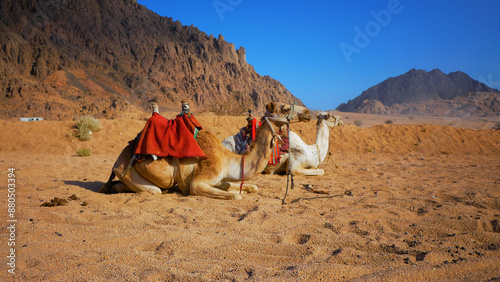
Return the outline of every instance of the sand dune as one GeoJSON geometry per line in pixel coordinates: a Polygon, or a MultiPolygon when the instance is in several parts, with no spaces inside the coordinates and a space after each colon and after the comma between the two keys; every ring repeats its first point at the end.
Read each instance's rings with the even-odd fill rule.
{"type": "MultiPolygon", "coordinates": [[[[0,169],[2,195],[0,205],[7,208],[7,170],[15,167],[16,189],[16,274],[11,276],[5,263],[1,267],[0,279],[18,280],[166,280],[199,281],[223,280],[318,281],[345,280],[461,280],[486,281],[500,277],[500,131],[470,129],[485,126],[473,121],[464,128],[427,120],[411,119],[411,124],[383,124],[372,124],[374,117],[358,116],[345,120],[347,125],[331,130],[330,156],[321,166],[327,173],[319,177],[295,177],[295,188],[288,191],[287,204],[282,204],[287,177],[264,175],[250,181],[260,187],[259,193],[244,195],[241,201],[224,201],[195,196],[184,196],[174,191],[160,196],[145,194],[123,194],[103,195],[95,192],[107,180],[113,163],[121,150],[144,126],[145,121],[128,119],[101,120],[104,128],[89,141],[72,141],[66,136],[74,123],[70,121],[46,121],[35,123],[0,120],[0,169]],[[67,199],[68,205],[52,207],[40,206],[55,197],[67,199]],[[75,150],[84,147],[92,149],[90,157],[77,157],[75,150]],[[328,194],[315,194],[303,188],[307,184],[328,194]],[[352,125],[354,119],[363,120],[363,127],[352,125]],[[79,199],[68,199],[75,194],[79,199]]],[[[221,140],[237,131],[245,122],[243,117],[221,117],[200,114],[199,119],[203,126],[221,140]]],[[[314,143],[315,125],[311,124],[295,124],[293,128],[308,143],[314,143]]],[[[7,221],[2,219],[0,253],[5,257],[9,253],[7,221]]]]}

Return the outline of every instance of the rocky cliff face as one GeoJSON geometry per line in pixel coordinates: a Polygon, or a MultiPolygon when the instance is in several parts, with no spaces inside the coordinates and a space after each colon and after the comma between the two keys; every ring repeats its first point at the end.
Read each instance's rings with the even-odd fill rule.
{"type": "Polygon", "coordinates": [[[244,48],[235,49],[234,44],[227,42],[222,35],[215,37],[204,33],[194,26],[184,26],[178,21],[158,15],[132,0],[4,0],[0,5],[0,116],[5,117],[33,115],[61,119],[87,114],[110,118],[146,111],[152,102],[158,102],[162,107],[172,106],[178,108],[182,99],[189,99],[192,106],[200,110],[214,108],[226,104],[244,104],[249,100],[256,111],[262,110],[267,101],[294,101],[303,106],[281,83],[267,76],[260,76],[246,61],[244,48]]]}
{"type": "Polygon", "coordinates": [[[354,99],[337,107],[339,111],[381,114],[420,114],[466,116],[472,116],[499,115],[500,92],[470,78],[467,74],[457,71],[447,75],[436,69],[429,72],[414,69],[396,78],[390,78],[370,88],[354,99]]]}

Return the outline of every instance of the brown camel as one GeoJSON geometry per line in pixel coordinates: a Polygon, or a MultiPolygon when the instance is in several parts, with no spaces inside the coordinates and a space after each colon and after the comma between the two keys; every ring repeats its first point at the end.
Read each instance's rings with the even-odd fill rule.
{"type": "MultiPolygon", "coordinates": [[[[266,166],[271,154],[274,144],[279,137],[276,133],[277,129],[286,123],[287,119],[277,115],[288,115],[288,119],[292,122],[301,121],[309,121],[311,117],[308,109],[300,106],[294,106],[293,111],[290,106],[270,103],[266,106],[267,112],[262,119],[262,125],[258,131],[256,140],[252,145],[248,153],[242,156],[229,151],[209,132],[205,130],[200,131],[197,136],[197,142],[207,157],[206,159],[192,158],[177,159],[172,157],[158,158],[156,161],[150,158],[132,165],[129,170],[124,173],[132,158],[133,150],[130,145],[123,150],[114,165],[110,179],[98,192],[108,192],[110,184],[116,174],[121,181],[112,187],[118,192],[130,191],[137,192],[149,192],[155,194],[161,194],[162,190],[172,188],[177,184],[182,193],[222,199],[241,199],[239,183],[234,183],[242,180],[242,174],[244,180],[249,180],[260,174],[266,166]]],[[[256,192],[258,188],[254,185],[243,184],[242,189],[246,193],[256,192]]]]}

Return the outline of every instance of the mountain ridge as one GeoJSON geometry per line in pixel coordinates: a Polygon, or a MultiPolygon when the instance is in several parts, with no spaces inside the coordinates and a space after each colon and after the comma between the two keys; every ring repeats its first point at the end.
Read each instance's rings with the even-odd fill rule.
{"type": "Polygon", "coordinates": [[[27,0],[5,0],[0,5],[0,65],[0,117],[38,115],[54,119],[63,119],[89,114],[97,117],[112,118],[147,112],[152,101],[166,107],[179,107],[181,100],[188,99],[193,107],[202,110],[208,110],[228,104],[250,107],[257,111],[262,111],[266,102],[275,101],[303,103],[295,97],[279,82],[267,76],[259,75],[246,60],[246,51],[243,46],[236,50],[233,43],[226,42],[223,36],[208,35],[193,26],[185,26],[169,17],[160,16],[133,0],[88,0],[84,1],[68,0],[47,0],[43,1],[27,0]]]}
{"type": "Polygon", "coordinates": [[[447,75],[437,68],[428,72],[424,70],[413,69],[397,77],[392,77],[364,91],[354,99],[339,105],[336,110],[347,112],[357,112],[383,114],[419,114],[471,116],[496,115],[500,114],[500,100],[499,91],[490,87],[471,78],[466,74],[460,71],[451,72],[447,75]]]}

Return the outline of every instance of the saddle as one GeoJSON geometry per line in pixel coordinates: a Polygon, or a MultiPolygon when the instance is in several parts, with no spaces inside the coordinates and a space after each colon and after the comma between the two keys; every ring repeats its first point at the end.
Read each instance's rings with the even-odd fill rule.
{"type": "Polygon", "coordinates": [[[191,158],[206,158],[206,156],[196,141],[195,137],[199,130],[203,130],[200,124],[192,114],[183,114],[177,115],[175,119],[170,120],[154,112],[148,120],[144,128],[132,142],[134,149],[134,154],[139,155],[153,155],[158,157],[191,158]]]}

